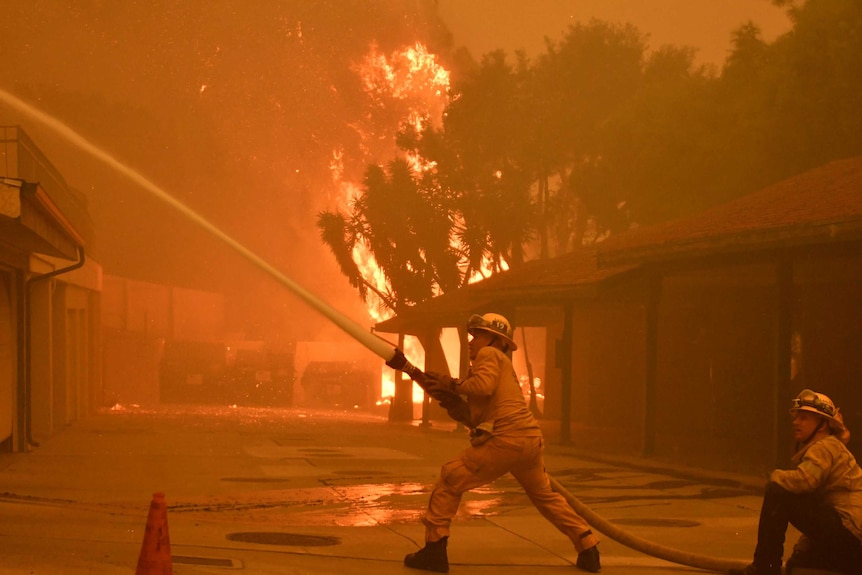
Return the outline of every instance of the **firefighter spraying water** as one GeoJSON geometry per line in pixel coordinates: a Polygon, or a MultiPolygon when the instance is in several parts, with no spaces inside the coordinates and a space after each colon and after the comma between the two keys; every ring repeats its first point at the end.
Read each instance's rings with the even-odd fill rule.
{"type": "MultiPolygon", "coordinates": [[[[481,427],[486,422],[474,420],[478,412],[466,408],[455,383],[455,389],[440,375],[429,376],[408,361],[403,352],[372,333],[321,300],[202,216],[163,190],[138,172],[130,168],[55,118],[30,105],[0,88],[0,101],[46,127],[71,144],[101,161],[186,217],[193,223],[210,233],[287,288],[294,294],[384,361],[389,366],[406,374],[443,405],[453,418],[470,426],[474,437],[481,437],[486,430],[481,427]]],[[[594,513],[575,498],[551,477],[546,476],[551,488],[565,499],[574,510],[576,515],[584,518],[594,529],[635,550],[672,562],[707,570],[722,572],[745,564],[741,562],[691,554],[659,545],[630,535],[594,513]]],[[[595,548],[595,538],[589,533],[576,549],[582,552],[595,548]]],[[[593,563],[587,563],[591,558],[585,557],[583,565],[595,567],[589,571],[598,571],[599,559],[596,550],[593,563]]],[[[501,350],[484,352],[488,354],[504,356],[501,350]]],[[[518,387],[518,395],[523,403],[523,398],[518,387]]]]}
{"type": "Polygon", "coordinates": [[[442,404],[452,416],[470,428],[470,446],[455,458],[444,464],[422,520],[426,527],[425,546],[420,550],[405,557],[405,566],[439,572],[448,572],[447,547],[451,522],[457,511],[464,493],[493,481],[510,472],[523,488],[532,503],[555,527],[569,538],[578,553],[577,568],[593,573],[601,571],[597,538],[586,521],[569,506],[563,496],[553,490],[545,468],[543,457],[544,442],[541,428],[527,406],[509,356],[517,347],[510,322],[499,314],[472,315],[467,324],[467,331],[472,338],[469,345],[470,371],[465,378],[458,380],[441,373],[429,373],[425,376],[428,393],[442,404]]]}
{"type": "Polygon", "coordinates": [[[395,349],[393,357],[386,362],[388,366],[404,372],[443,407],[451,418],[470,428],[471,447],[457,458],[445,465],[423,521],[426,525],[426,547],[406,557],[405,564],[410,567],[440,572],[447,571],[448,525],[463,492],[494,480],[510,470],[546,517],[551,513],[552,523],[571,539],[578,553],[577,567],[589,572],[598,572],[601,567],[596,538],[589,526],[620,543],[643,553],[675,563],[715,572],[725,572],[743,567],[742,562],[688,553],[634,536],[598,515],[576,498],[556,480],[534,464],[542,460],[540,452],[522,461],[514,461],[510,458],[495,456],[492,444],[483,449],[495,433],[494,420],[501,415],[496,403],[508,403],[509,407],[502,411],[522,420],[518,425],[509,421],[495,429],[507,442],[506,434],[514,434],[518,441],[531,441],[530,437],[541,438],[541,432],[530,425],[532,418],[519,387],[508,384],[509,391],[516,389],[517,393],[510,393],[506,399],[489,397],[487,389],[483,390],[481,380],[489,386],[488,380],[501,373],[501,364],[514,374],[506,353],[518,348],[512,338],[512,327],[506,318],[497,314],[471,317],[467,325],[468,332],[481,335],[471,341],[471,360],[477,359],[483,348],[482,358],[463,382],[442,374],[424,372],[411,364],[400,350],[395,349]],[[492,461],[490,468],[478,474],[467,471],[479,459],[492,461]],[[572,515],[559,509],[555,494],[560,495],[574,511],[572,515]],[[462,392],[469,398],[471,392],[476,398],[471,409],[470,401],[463,398],[462,392]],[[544,485],[546,479],[554,494],[549,495],[544,485]],[[493,338],[483,337],[482,332],[493,334],[493,338]],[[541,496],[537,503],[534,495],[541,496]]]}

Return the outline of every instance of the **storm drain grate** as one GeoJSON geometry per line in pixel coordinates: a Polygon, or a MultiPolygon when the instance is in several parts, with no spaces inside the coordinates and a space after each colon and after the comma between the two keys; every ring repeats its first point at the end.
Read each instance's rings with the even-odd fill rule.
{"type": "MultiPolygon", "coordinates": [[[[351,458],[352,456],[348,454],[340,453],[303,453],[302,459],[330,459],[351,458]]],[[[288,460],[297,458],[283,458],[288,460]]]]}
{"type": "Polygon", "coordinates": [[[297,451],[300,457],[311,458],[349,458],[353,456],[340,449],[324,448],[298,448],[297,451]]]}
{"type": "Polygon", "coordinates": [[[290,478],[268,477],[227,477],[225,478],[221,478],[221,481],[234,482],[263,483],[282,483],[290,481],[290,478]]]}
{"type": "Polygon", "coordinates": [[[654,481],[640,487],[647,489],[655,489],[659,490],[683,488],[695,485],[693,481],[670,479],[668,480],[654,481]]]}
{"type": "Polygon", "coordinates": [[[232,559],[230,559],[184,556],[172,556],[171,559],[172,563],[219,567],[239,567],[232,559]]]}
{"type": "Polygon", "coordinates": [[[611,520],[612,523],[623,525],[651,527],[696,527],[700,525],[698,521],[679,519],[653,518],[619,518],[611,520]]]}
{"type": "Polygon", "coordinates": [[[237,533],[231,533],[226,536],[228,540],[249,543],[254,543],[268,545],[293,546],[315,547],[316,546],[331,546],[340,544],[341,539],[337,537],[323,536],[278,532],[241,532],[237,533]]]}

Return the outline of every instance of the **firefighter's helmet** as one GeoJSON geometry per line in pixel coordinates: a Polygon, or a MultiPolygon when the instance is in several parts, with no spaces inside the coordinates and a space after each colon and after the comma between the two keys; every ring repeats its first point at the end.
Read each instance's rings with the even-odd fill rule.
{"type": "Polygon", "coordinates": [[[474,315],[469,318],[467,325],[467,329],[470,334],[477,330],[485,331],[501,337],[506,341],[508,351],[513,351],[517,349],[517,345],[513,339],[513,330],[510,323],[504,316],[494,313],[487,313],[483,315],[474,315]]]}
{"type": "Polygon", "coordinates": [[[814,413],[824,418],[834,434],[840,438],[845,444],[849,438],[849,431],[844,424],[842,415],[831,399],[825,394],[813,391],[809,389],[804,389],[792,401],[792,405],[790,409],[791,414],[794,414],[798,411],[806,411],[814,413]]]}
{"type": "Polygon", "coordinates": [[[803,389],[792,401],[791,413],[801,410],[816,413],[829,419],[833,419],[837,411],[833,401],[827,395],[807,389],[803,389]]]}

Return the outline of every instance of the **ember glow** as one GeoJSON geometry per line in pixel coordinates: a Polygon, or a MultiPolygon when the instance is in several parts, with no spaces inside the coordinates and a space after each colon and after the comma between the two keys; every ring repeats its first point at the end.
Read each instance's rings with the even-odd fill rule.
{"type": "Polygon", "coordinates": [[[412,110],[416,115],[412,117],[433,116],[439,119],[448,102],[450,75],[448,71],[437,62],[437,56],[429,52],[423,44],[417,42],[415,45],[396,52],[388,57],[380,53],[377,45],[372,45],[364,60],[356,69],[362,80],[366,92],[380,100],[392,98],[419,104],[412,110]]]}

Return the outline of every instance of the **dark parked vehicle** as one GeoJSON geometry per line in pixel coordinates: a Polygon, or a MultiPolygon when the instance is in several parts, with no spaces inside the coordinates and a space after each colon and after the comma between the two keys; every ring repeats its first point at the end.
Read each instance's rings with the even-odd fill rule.
{"type": "Polygon", "coordinates": [[[294,354],[252,350],[238,350],[234,361],[228,365],[225,344],[219,342],[166,342],[160,373],[160,401],[164,403],[183,403],[276,406],[291,406],[293,398],[294,366],[294,354]]]}
{"type": "Polygon", "coordinates": [[[345,408],[358,407],[364,408],[372,405],[376,398],[376,391],[379,383],[374,373],[363,369],[354,362],[348,361],[313,361],[308,363],[302,375],[301,382],[308,404],[315,407],[341,407],[345,408]]]}

